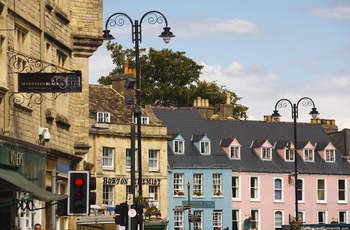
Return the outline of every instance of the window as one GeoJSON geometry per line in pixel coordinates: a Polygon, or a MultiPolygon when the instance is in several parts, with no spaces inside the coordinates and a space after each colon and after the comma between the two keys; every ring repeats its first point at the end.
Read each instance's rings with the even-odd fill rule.
{"type": "Polygon", "coordinates": [[[131,149],[126,149],[126,169],[130,170],[131,168],[131,149]]]}
{"type": "Polygon", "coordinates": [[[344,202],[348,201],[346,199],[347,194],[346,189],[346,180],[344,179],[338,179],[338,202],[344,202]]]}
{"type": "Polygon", "coordinates": [[[317,201],[320,202],[325,202],[326,200],[326,190],[325,179],[317,179],[317,201]]]}
{"type": "Polygon", "coordinates": [[[325,211],[319,211],[318,214],[318,224],[325,224],[327,222],[327,218],[326,213],[325,211]]]}
{"type": "Polygon", "coordinates": [[[338,214],[338,221],[341,225],[342,224],[348,223],[347,218],[347,212],[349,211],[339,211],[338,214]]]}
{"type": "Polygon", "coordinates": [[[103,169],[114,169],[114,149],[112,148],[107,147],[103,147],[103,169]]]}
{"type": "Polygon", "coordinates": [[[240,146],[230,146],[230,155],[231,159],[240,159],[240,148],[241,150],[240,146]]]}
{"type": "Polygon", "coordinates": [[[179,196],[183,196],[185,195],[184,190],[184,184],[183,186],[184,180],[183,182],[184,175],[180,173],[174,173],[174,195],[179,196]]]}
{"type": "Polygon", "coordinates": [[[182,211],[174,211],[174,230],[184,230],[184,226],[183,213],[182,211]]]}
{"type": "Polygon", "coordinates": [[[303,201],[303,181],[302,179],[298,179],[297,182],[297,195],[298,201],[303,201]]]}
{"type": "Polygon", "coordinates": [[[251,200],[258,200],[259,198],[259,192],[258,177],[251,177],[250,180],[250,196],[251,200]]]}
{"type": "Polygon", "coordinates": [[[220,210],[214,210],[213,213],[213,230],[221,230],[222,228],[222,211],[220,210]]]}
{"type": "Polygon", "coordinates": [[[195,215],[201,218],[201,221],[199,222],[195,222],[194,225],[194,230],[203,230],[203,211],[199,210],[195,210],[194,212],[194,216],[195,215]]]}
{"type": "Polygon", "coordinates": [[[274,222],[275,230],[280,230],[282,229],[283,219],[283,215],[282,211],[275,211],[274,216],[274,222]]]}
{"type": "Polygon", "coordinates": [[[298,219],[300,222],[304,222],[304,212],[298,212],[298,219]]]}
{"type": "Polygon", "coordinates": [[[325,150],[326,158],[325,157],[326,161],[327,162],[335,162],[335,150],[325,150]]]}
{"type": "MultiPolygon", "coordinates": [[[[146,125],[150,124],[149,123],[149,117],[142,115],[141,114],[140,121],[141,119],[141,124],[146,125]]],[[[137,117],[133,117],[133,122],[137,124],[137,117]]]]}
{"type": "Polygon", "coordinates": [[[201,196],[203,195],[202,190],[202,174],[193,174],[193,194],[196,196],[201,196]]]}
{"type": "Polygon", "coordinates": [[[173,147],[174,153],[181,154],[185,153],[184,152],[184,147],[185,141],[183,140],[174,140],[173,143],[173,147]]]}
{"type": "Polygon", "coordinates": [[[154,205],[158,207],[159,195],[159,191],[158,193],[159,187],[157,186],[149,186],[149,201],[154,205]]]}
{"type": "Polygon", "coordinates": [[[265,160],[271,160],[272,158],[272,148],[262,148],[262,159],[265,160]]]}
{"type": "Polygon", "coordinates": [[[282,180],[279,178],[278,178],[274,180],[274,200],[277,201],[281,201],[283,200],[282,197],[283,199],[282,194],[282,180]]]}
{"type": "Polygon", "coordinates": [[[304,149],[304,160],[307,161],[314,161],[314,153],[313,149],[304,149]]]}
{"type": "Polygon", "coordinates": [[[285,160],[288,161],[294,161],[294,150],[290,149],[285,149],[285,160]]]}
{"type": "Polygon", "coordinates": [[[61,67],[64,67],[67,59],[67,55],[63,52],[59,50],[57,50],[57,65],[61,67]]]}
{"type": "Polygon", "coordinates": [[[16,25],[15,32],[15,39],[16,39],[14,43],[14,49],[23,53],[27,53],[29,45],[30,44],[26,44],[27,40],[28,31],[27,30],[23,28],[18,25],[16,25]]]}
{"type": "Polygon", "coordinates": [[[110,113],[108,112],[97,112],[97,116],[96,121],[100,123],[109,123],[110,121],[110,113]]]}
{"type": "Polygon", "coordinates": [[[239,230],[241,225],[240,222],[240,211],[238,210],[232,210],[232,229],[235,230],[239,230]]]}
{"type": "Polygon", "coordinates": [[[222,175],[220,174],[213,174],[213,195],[216,196],[221,196],[222,194],[222,175]]]}
{"type": "Polygon", "coordinates": [[[114,186],[110,185],[103,185],[103,204],[108,205],[112,205],[113,207],[114,203],[113,199],[114,195],[114,186]]]}
{"type": "Polygon", "coordinates": [[[200,144],[200,153],[203,154],[210,154],[210,142],[208,141],[201,141],[200,144]]]}
{"type": "Polygon", "coordinates": [[[235,176],[233,176],[232,179],[232,198],[235,199],[240,199],[240,181],[239,177],[235,176]]]}
{"type": "Polygon", "coordinates": [[[259,226],[259,210],[251,210],[251,228],[254,229],[260,229],[259,226]]]}
{"type": "Polygon", "coordinates": [[[149,150],[149,170],[152,171],[158,171],[159,168],[158,165],[159,150],[149,150]]]}

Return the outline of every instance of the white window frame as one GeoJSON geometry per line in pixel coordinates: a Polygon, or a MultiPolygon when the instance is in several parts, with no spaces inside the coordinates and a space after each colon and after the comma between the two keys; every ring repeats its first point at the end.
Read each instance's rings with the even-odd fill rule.
{"type": "Polygon", "coordinates": [[[240,183],[241,185],[241,180],[240,176],[232,176],[232,196],[232,200],[237,201],[241,200],[241,188],[240,183]],[[235,186],[234,185],[233,180],[235,180],[237,182],[235,186]],[[234,195],[234,194],[236,194],[235,198],[234,195]],[[234,190],[237,192],[233,192],[234,190]]]}
{"type": "Polygon", "coordinates": [[[230,158],[234,160],[238,160],[241,159],[241,146],[230,146],[230,158]]]}
{"type": "Polygon", "coordinates": [[[252,229],[260,229],[260,213],[259,209],[251,209],[250,214],[251,219],[251,223],[252,229]],[[254,225],[255,223],[255,227],[254,225]]]}
{"type": "Polygon", "coordinates": [[[174,195],[177,196],[185,196],[184,185],[184,174],[182,173],[174,173],[174,181],[173,179],[174,187],[174,195]],[[182,193],[184,194],[181,194],[182,193]]]}
{"type": "Polygon", "coordinates": [[[200,217],[201,221],[199,222],[195,222],[193,225],[193,229],[196,230],[203,230],[203,220],[204,222],[203,217],[204,217],[203,215],[203,211],[201,210],[194,210],[193,213],[195,215],[199,217],[200,217]]]}
{"type": "Polygon", "coordinates": [[[200,141],[199,143],[200,149],[200,153],[203,155],[209,155],[211,153],[210,148],[211,150],[210,146],[211,148],[210,143],[210,141],[200,141]]]}
{"type": "Polygon", "coordinates": [[[327,222],[327,211],[325,210],[321,210],[323,211],[317,211],[317,220],[318,224],[326,224],[327,222]],[[320,215],[321,215],[323,220],[320,219],[320,215]]]}
{"type": "Polygon", "coordinates": [[[127,170],[131,170],[131,150],[132,149],[128,148],[126,150],[126,168],[127,170]]]}
{"type": "Polygon", "coordinates": [[[239,209],[233,209],[232,212],[232,227],[235,224],[237,227],[237,229],[241,229],[240,228],[242,224],[241,223],[241,210],[239,209]],[[237,219],[234,219],[234,217],[235,215],[237,219]],[[233,214],[236,213],[236,215],[233,214]]]}
{"type": "Polygon", "coordinates": [[[158,149],[150,149],[149,152],[149,171],[158,171],[159,169],[159,160],[160,150],[158,149]]]}
{"type": "Polygon", "coordinates": [[[101,111],[99,112],[97,112],[96,118],[96,122],[101,123],[110,123],[110,114],[109,112],[101,111]]]}
{"type": "Polygon", "coordinates": [[[184,154],[185,148],[185,141],[183,140],[173,140],[173,150],[175,154],[184,154]]]}
{"type": "Polygon", "coordinates": [[[347,189],[347,179],[338,179],[337,181],[337,185],[338,203],[346,203],[348,202],[347,199],[348,194],[347,189]],[[339,183],[340,181],[344,181],[344,188],[339,188],[339,183]],[[340,192],[342,192],[344,197],[345,198],[341,200],[339,196],[340,194],[340,192]]]}
{"type": "Polygon", "coordinates": [[[314,160],[314,149],[303,149],[304,159],[305,162],[313,162],[314,160]],[[310,157],[311,155],[311,159],[310,157]]]}
{"type": "Polygon", "coordinates": [[[212,177],[213,182],[212,180],[213,186],[213,196],[223,196],[222,185],[222,174],[218,173],[213,173],[212,175],[213,179],[212,177]]]}
{"type": "Polygon", "coordinates": [[[274,213],[274,228],[277,229],[282,229],[283,221],[284,214],[282,210],[275,210],[274,213]],[[277,218],[276,214],[279,213],[281,214],[280,219],[281,220],[277,219],[277,218]]]}
{"type": "MultiPolygon", "coordinates": [[[[301,182],[301,188],[300,188],[297,186],[297,190],[298,194],[301,193],[302,199],[299,200],[299,195],[298,198],[298,203],[304,203],[304,198],[305,196],[304,191],[305,193],[304,184],[304,179],[302,178],[298,178],[298,181],[302,181],[301,182]]],[[[298,185],[298,183],[297,181],[297,185],[298,185]]]]}
{"type": "Polygon", "coordinates": [[[184,212],[182,211],[174,211],[174,230],[184,230],[184,212]]]}
{"type": "Polygon", "coordinates": [[[103,146],[102,149],[102,158],[103,166],[102,168],[106,170],[113,170],[114,168],[114,162],[115,152],[114,148],[103,146]],[[106,155],[107,154],[109,155],[106,155]],[[107,163],[109,164],[106,164],[107,163]]]}
{"type": "Polygon", "coordinates": [[[340,224],[344,224],[348,223],[348,210],[339,210],[338,213],[338,221],[340,224]]]}
{"type": "Polygon", "coordinates": [[[193,175],[193,195],[196,196],[201,196],[199,197],[203,196],[203,174],[195,173],[193,175]]]}
{"type": "Polygon", "coordinates": [[[224,229],[222,228],[223,222],[222,210],[213,210],[213,229],[224,229]]]}
{"type": "Polygon", "coordinates": [[[333,149],[326,149],[324,150],[325,156],[325,158],[324,158],[326,162],[335,162],[335,150],[333,149]]]}
{"type": "Polygon", "coordinates": [[[152,205],[157,206],[155,207],[159,208],[159,186],[149,186],[149,200],[150,201],[152,205]],[[152,196],[150,196],[151,195],[152,193],[152,196]]]}
{"type": "Polygon", "coordinates": [[[285,149],[284,153],[285,155],[285,161],[295,162],[294,161],[294,154],[295,156],[294,152],[295,153],[294,149],[285,149]]]}
{"type": "Polygon", "coordinates": [[[284,198],[283,193],[283,178],[276,177],[275,179],[274,177],[274,202],[283,202],[284,198]],[[276,186],[276,181],[279,180],[281,184],[279,185],[282,187],[278,188],[276,186]],[[276,198],[277,192],[279,192],[281,197],[282,198],[278,199],[276,198]]]}
{"type": "Polygon", "coordinates": [[[326,187],[327,189],[327,183],[326,179],[321,178],[317,178],[319,179],[316,179],[316,193],[317,203],[327,203],[327,192],[326,187]],[[325,187],[321,188],[320,189],[319,182],[321,182],[322,181],[324,182],[323,185],[325,187]],[[323,194],[324,199],[320,199],[320,196],[323,194]]]}
{"type": "Polygon", "coordinates": [[[261,159],[264,160],[272,160],[272,148],[268,147],[262,147],[261,150],[261,159]]]}
{"type": "Polygon", "coordinates": [[[114,187],[116,186],[112,185],[105,185],[104,183],[103,188],[103,204],[108,205],[112,205],[113,207],[114,203],[114,187]]]}
{"type": "Polygon", "coordinates": [[[253,201],[259,201],[260,199],[260,189],[259,182],[260,184],[259,177],[257,176],[253,176],[249,178],[250,194],[250,200],[253,201]],[[254,186],[252,183],[252,179],[254,179],[254,186]]]}
{"type": "MultiPolygon", "coordinates": [[[[140,117],[141,125],[149,125],[149,117],[147,116],[142,116],[140,117]]],[[[137,124],[137,117],[135,116],[133,116],[133,123],[137,124]]]]}

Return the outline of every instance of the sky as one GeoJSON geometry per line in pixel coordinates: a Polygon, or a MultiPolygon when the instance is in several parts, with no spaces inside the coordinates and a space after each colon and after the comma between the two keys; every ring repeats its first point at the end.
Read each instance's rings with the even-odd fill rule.
{"type": "MultiPolygon", "coordinates": [[[[127,14],[133,21],[139,20],[148,12],[154,10],[161,12],[166,18],[175,37],[167,45],[159,36],[165,24],[149,24],[146,17],[142,22],[142,41],[139,48],[154,48],[158,50],[165,48],[175,51],[185,52],[185,56],[204,66],[200,79],[208,81],[216,81],[218,85],[224,86],[242,99],[237,102],[248,107],[247,113],[250,120],[263,120],[263,116],[272,114],[276,104],[281,99],[287,99],[293,104],[298,104],[298,122],[309,122],[311,107],[304,107],[300,98],[309,97],[314,101],[321,119],[334,119],[339,129],[350,128],[350,0],[309,0],[305,1],[285,0],[222,0],[218,1],[176,0],[136,0],[132,1],[104,0],[103,21],[104,30],[107,17],[119,12],[127,14]]],[[[114,67],[110,55],[103,44],[89,59],[89,84],[96,84],[99,77],[108,75],[114,67]]],[[[133,48],[131,22],[125,17],[125,23],[121,26],[108,27],[117,42],[125,48],[133,48]]],[[[282,121],[292,121],[292,108],[289,104],[286,108],[279,109],[282,121]]]]}

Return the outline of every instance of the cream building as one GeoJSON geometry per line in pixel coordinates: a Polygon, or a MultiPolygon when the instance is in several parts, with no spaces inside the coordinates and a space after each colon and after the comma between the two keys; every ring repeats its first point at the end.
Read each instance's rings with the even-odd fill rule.
{"type": "Polygon", "coordinates": [[[5,229],[32,229],[35,223],[41,223],[44,229],[75,229],[74,219],[66,216],[57,217],[55,202],[64,198],[67,193],[67,170],[83,169],[84,165],[82,160],[89,150],[89,96],[88,59],[102,43],[102,0],[72,0],[68,1],[58,0],[0,0],[0,159],[0,202],[2,206],[0,217],[0,222],[5,229]],[[63,81],[53,81],[56,76],[64,76],[63,81]],[[61,84],[65,84],[63,88],[57,89],[61,84]],[[79,90],[72,92],[74,87],[79,90]],[[68,84],[71,88],[65,88],[68,84]]]}
{"type": "MultiPolygon", "coordinates": [[[[130,195],[131,191],[131,136],[132,106],[125,106],[124,97],[110,86],[90,85],[90,133],[89,144],[91,147],[88,154],[88,162],[94,165],[92,172],[97,178],[96,201],[96,205],[113,207],[118,204],[125,202],[130,195]]],[[[142,117],[142,126],[141,130],[142,138],[142,196],[146,198],[160,210],[163,219],[167,218],[167,191],[168,187],[167,162],[167,129],[153,114],[151,110],[144,109],[142,117]]],[[[136,149],[136,170],[135,174],[136,188],[136,197],[140,194],[140,186],[138,182],[139,175],[137,152],[137,127],[135,143],[136,149]]]]}

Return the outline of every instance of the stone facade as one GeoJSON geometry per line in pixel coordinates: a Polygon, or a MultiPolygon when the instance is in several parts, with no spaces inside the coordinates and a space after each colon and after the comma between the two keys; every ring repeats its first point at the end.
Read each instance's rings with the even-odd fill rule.
{"type": "MultiPolygon", "coordinates": [[[[84,165],[82,160],[89,150],[89,82],[88,72],[89,68],[88,59],[102,43],[102,0],[93,0],[89,1],[79,0],[66,1],[60,0],[0,0],[0,136],[24,149],[29,146],[46,158],[46,189],[56,188],[58,193],[67,194],[67,170],[82,169],[84,165]],[[40,73],[71,72],[80,71],[82,75],[82,92],[54,94],[50,92],[34,93],[19,92],[18,85],[18,73],[40,73]],[[52,137],[48,143],[39,138],[39,127],[47,128],[52,137]],[[58,172],[57,185],[53,186],[51,170],[58,172]]],[[[45,229],[51,229],[55,209],[46,208],[41,211],[28,212],[22,221],[12,227],[31,228],[34,222],[41,222],[45,229]]],[[[57,223],[57,229],[67,229],[70,221],[65,217],[59,217],[57,223]]],[[[73,221],[69,229],[76,229],[73,221]]],[[[39,207],[43,207],[47,204],[38,202],[39,207]]],[[[12,218],[20,213],[11,213],[12,218]]]]}

